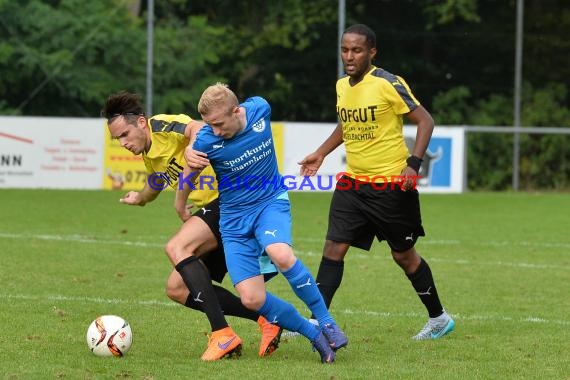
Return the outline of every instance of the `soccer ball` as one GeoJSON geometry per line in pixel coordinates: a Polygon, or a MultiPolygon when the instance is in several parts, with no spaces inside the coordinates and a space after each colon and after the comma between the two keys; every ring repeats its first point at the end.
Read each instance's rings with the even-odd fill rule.
{"type": "Polygon", "coordinates": [[[111,315],[103,315],[95,319],[90,325],[87,331],[86,338],[89,349],[97,356],[112,356],[121,357],[130,349],[132,342],[132,331],[128,322],[119,316],[111,315]]]}

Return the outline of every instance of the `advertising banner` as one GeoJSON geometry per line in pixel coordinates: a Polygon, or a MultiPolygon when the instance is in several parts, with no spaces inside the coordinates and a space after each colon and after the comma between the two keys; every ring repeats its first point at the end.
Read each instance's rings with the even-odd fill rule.
{"type": "MultiPolygon", "coordinates": [[[[120,146],[119,141],[112,139],[103,119],[67,118],[0,117],[0,188],[116,189],[125,190],[140,190],[147,181],[147,173],[141,156],[136,156],[120,146]]],[[[299,161],[312,152],[330,136],[337,124],[331,123],[273,122],[272,127],[276,154],[280,170],[285,177],[285,185],[292,191],[332,191],[335,187],[337,175],[345,170],[346,162],[344,147],[340,146],[328,155],[320,168],[317,176],[305,178],[299,176],[299,161]]],[[[465,165],[465,130],[461,127],[436,127],[423,160],[418,186],[420,191],[428,193],[458,193],[464,191],[465,165]]],[[[415,143],[416,127],[405,126],[403,132],[410,151],[415,143]]]]}
{"type": "MultiPolygon", "coordinates": [[[[344,146],[340,146],[328,155],[320,168],[317,177],[305,178],[299,176],[300,167],[297,163],[314,150],[328,138],[335,128],[337,124],[319,123],[284,123],[285,149],[283,176],[286,176],[286,184],[290,190],[311,191],[330,191],[334,190],[337,174],[345,171],[346,161],[344,146]]],[[[461,193],[464,189],[464,154],[465,146],[464,129],[460,127],[436,127],[426,153],[419,173],[421,177],[418,184],[418,189],[425,193],[461,193]]],[[[415,142],[416,128],[405,126],[403,133],[410,152],[415,142]]]]}
{"type": "Polygon", "coordinates": [[[53,188],[100,189],[102,185],[101,178],[103,157],[102,142],[104,130],[100,119],[70,118],[8,117],[0,117],[0,188],[53,188]]]}

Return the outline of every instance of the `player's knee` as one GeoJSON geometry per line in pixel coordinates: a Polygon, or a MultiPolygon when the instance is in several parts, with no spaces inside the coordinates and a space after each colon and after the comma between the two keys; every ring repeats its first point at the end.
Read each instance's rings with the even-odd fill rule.
{"type": "Polygon", "coordinates": [[[286,271],[292,267],[295,263],[296,261],[296,257],[292,254],[288,255],[286,255],[278,256],[271,259],[274,264],[281,272],[286,271]]]}
{"type": "Polygon", "coordinates": [[[264,302],[264,298],[259,295],[255,292],[250,293],[242,294],[241,293],[240,297],[242,304],[248,309],[256,311],[260,309],[264,302]]]}
{"type": "Polygon", "coordinates": [[[417,253],[413,247],[406,251],[400,252],[392,251],[392,257],[395,262],[407,273],[412,273],[418,266],[421,260],[420,256],[417,253]]]}
{"type": "Polygon", "coordinates": [[[177,264],[183,257],[181,257],[181,253],[183,250],[179,242],[175,239],[170,239],[166,244],[164,249],[166,254],[170,260],[173,264],[177,264]]]}
{"type": "Polygon", "coordinates": [[[350,245],[346,243],[337,242],[330,240],[326,240],[323,250],[323,257],[324,257],[330,260],[337,261],[343,261],[344,258],[348,250],[350,245]]]}
{"type": "Polygon", "coordinates": [[[166,255],[172,260],[175,255],[176,248],[176,244],[174,243],[172,239],[166,243],[166,244],[164,248],[166,255]]]}
{"type": "Polygon", "coordinates": [[[281,271],[285,271],[292,267],[296,261],[296,258],[291,247],[286,244],[278,243],[266,247],[267,252],[275,266],[281,271]]]}

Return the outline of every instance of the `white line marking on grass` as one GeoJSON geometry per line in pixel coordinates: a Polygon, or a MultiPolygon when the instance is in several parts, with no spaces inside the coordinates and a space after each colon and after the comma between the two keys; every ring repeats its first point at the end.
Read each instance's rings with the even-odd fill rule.
{"type": "MultiPolygon", "coordinates": [[[[63,241],[87,244],[99,244],[120,245],[136,247],[155,248],[163,248],[164,244],[151,243],[143,241],[113,240],[101,240],[94,238],[81,235],[51,235],[41,234],[37,235],[29,234],[19,234],[0,232],[0,239],[15,239],[30,240],[35,239],[42,240],[63,241]]],[[[489,266],[498,266],[516,268],[539,269],[545,269],[568,270],[570,266],[561,265],[537,264],[520,262],[488,261],[452,260],[429,257],[429,261],[464,265],[489,266]]],[[[360,253],[352,252],[348,255],[353,259],[381,259],[392,260],[391,256],[382,252],[360,253]]],[[[522,241],[517,244],[526,246],[563,247],[567,244],[532,243],[522,241]]],[[[322,253],[316,253],[312,251],[303,251],[295,250],[297,254],[311,257],[315,256],[320,257],[322,253]]],[[[460,244],[460,242],[455,240],[437,240],[432,244],[460,244]]],[[[490,242],[488,244],[513,245],[511,242],[490,242]]],[[[299,240],[307,241],[317,239],[304,238],[299,240]]],[[[570,243],[566,246],[570,247],[570,243]]]]}
{"type": "MultiPolygon", "coordinates": [[[[115,240],[102,240],[81,235],[58,235],[36,234],[38,235],[30,234],[17,234],[0,232],[0,238],[13,239],[20,239],[29,240],[33,239],[53,241],[61,241],[82,243],[91,244],[98,244],[121,245],[143,247],[164,247],[165,244],[150,243],[142,241],[129,241],[125,240],[121,241],[115,240]]],[[[165,236],[164,242],[166,243],[167,239],[165,236]]]]}
{"type": "MultiPolygon", "coordinates": [[[[142,241],[131,241],[103,240],[82,235],[60,235],[38,234],[20,234],[5,232],[0,232],[0,238],[9,239],[29,239],[52,240],[72,241],[80,243],[107,244],[114,244],[129,245],[147,247],[153,247],[162,246],[162,244],[150,243],[142,241]]],[[[541,242],[519,241],[471,241],[467,242],[458,240],[437,240],[423,239],[419,242],[424,245],[459,245],[468,243],[476,245],[498,247],[515,246],[545,248],[570,248],[570,243],[551,243],[541,242]]],[[[300,237],[294,240],[309,243],[322,243],[325,241],[321,238],[300,237]]],[[[164,240],[165,244],[169,237],[165,236],[164,240]]]]}
{"type": "MultiPolygon", "coordinates": [[[[84,297],[57,295],[45,296],[46,297],[18,294],[0,294],[0,299],[45,301],[104,304],[118,304],[147,306],[172,307],[183,307],[173,301],[147,300],[140,300],[108,299],[97,297],[84,297]]],[[[517,318],[501,315],[466,315],[457,313],[450,315],[457,320],[468,320],[494,323],[499,321],[522,323],[532,323],[550,325],[562,325],[566,326],[570,325],[570,321],[566,320],[556,320],[530,316],[522,318],[517,318]]],[[[397,318],[418,318],[422,319],[426,317],[424,313],[417,313],[413,312],[403,313],[384,312],[367,310],[342,309],[344,310],[337,310],[338,313],[349,315],[362,315],[386,319],[397,318]]]]}
{"type": "MultiPolygon", "coordinates": [[[[428,239],[424,238],[420,240],[422,244],[431,244],[452,245],[457,245],[462,244],[461,241],[457,240],[440,240],[428,239]]],[[[324,238],[325,237],[321,238],[299,237],[294,240],[299,241],[310,243],[324,243],[324,238]]]]}
{"type": "MultiPolygon", "coordinates": [[[[129,241],[103,240],[82,235],[61,235],[39,234],[22,234],[3,232],[0,231],[0,238],[13,239],[31,239],[69,241],[83,243],[128,245],[150,247],[163,246],[163,244],[150,243],[142,241],[129,241]]],[[[539,242],[517,241],[471,241],[467,242],[458,240],[435,240],[423,239],[419,244],[426,245],[456,245],[469,244],[487,246],[518,246],[542,248],[570,248],[570,243],[545,243],[539,242]]],[[[294,239],[297,241],[314,243],[312,242],[323,243],[323,239],[301,237],[294,239]]],[[[169,237],[164,237],[165,244],[169,237]]]]}
{"type": "MultiPolygon", "coordinates": [[[[555,243],[535,242],[519,241],[515,242],[505,241],[500,242],[494,241],[487,242],[482,242],[483,245],[498,246],[500,247],[505,246],[521,246],[525,247],[546,248],[570,248],[570,243],[555,243]]],[[[470,244],[479,244],[476,242],[470,242],[470,244]]]]}
{"type": "MultiPolygon", "coordinates": [[[[449,314],[454,318],[458,320],[489,321],[489,322],[506,321],[512,321],[522,323],[538,323],[547,324],[570,325],[570,321],[564,320],[552,320],[536,317],[515,318],[506,316],[496,315],[491,316],[477,315],[449,314]]],[[[340,313],[352,315],[364,315],[382,318],[400,318],[404,317],[409,318],[426,318],[425,313],[413,313],[415,312],[403,313],[381,312],[363,310],[357,310],[345,309],[340,311],[340,313]]]]}
{"type": "MultiPolygon", "coordinates": [[[[532,242],[526,241],[488,241],[486,240],[470,241],[453,240],[439,239],[441,240],[424,238],[419,240],[418,244],[425,245],[460,245],[465,244],[483,246],[501,247],[510,246],[535,247],[536,248],[570,248],[570,243],[563,243],[532,242]]],[[[302,237],[294,239],[297,241],[312,243],[324,243],[324,237],[319,239],[313,238],[302,237]]]]}
{"type": "MultiPolygon", "coordinates": [[[[512,262],[497,261],[491,262],[487,261],[457,260],[442,259],[429,256],[426,261],[433,262],[449,263],[461,265],[482,266],[497,266],[532,269],[566,270],[570,270],[570,266],[560,265],[537,264],[521,262],[512,263],[512,262]]],[[[363,254],[361,253],[351,252],[346,256],[352,259],[361,259],[365,260],[378,259],[392,261],[392,257],[388,254],[368,253],[363,254]]],[[[322,253],[318,253],[311,251],[305,251],[295,250],[295,253],[299,256],[320,257],[322,253]]]]}
{"type": "MultiPolygon", "coordinates": [[[[152,248],[163,248],[165,244],[160,244],[142,241],[131,241],[125,240],[121,241],[115,240],[102,240],[81,235],[20,234],[0,232],[0,238],[29,240],[36,239],[41,240],[74,242],[86,244],[103,244],[123,246],[130,246],[152,248]]],[[[570,270],[570,266],[560,265],[536,264],[532,263],[496,261],[492,262],[486,261],[476,261],[459,259],[455,260],[442,259],[434,257],[429,257],[428,261],[466,265],[474,265],[497,266],[521,268],[534,269],[539,269],[570,270]]],[[[348,255],[353,259],[363,259],[367,260],[374,259],[380,259],[391,260],[391,256],[386,252],[362,253],[352,252],[348,255]]],[[[296,254],[312,257],[316,256],[320,257],[322,253],[316,253],[312,251],[302,251],[296,250],[296,254]]],[[[460,244],[460,241],[446,240],[432,241],[435,244],[460,244]]],[[[527,242],[519,242],[519,245],[535,245],[535,244],[527,242]]],[[[509,242],[503,242],[502,245],[513,245],[509,242]]],[[[545,243],[544,246],[552,246],[557,245],[545,243]]],[[[306,238],[297,240],[306,241],[311,240],[306,238]]],[[[563,247],[566,245],[562,243],[558,246],[563,247]]],[[[166,237],[164,241],[166,244],[166,237]]]]}
{"type": "Polygon", "coordinates": [[[452,264],[470,265],[477,266],[475,265],[496,266],[502,266],[519,268],[538,269],[558,269],[569,270],[570,268],[569,266],[559,265],[537,264],[518,262],[513,263],[511,262],[497,261],[495,262],[462,260],[452,260],[442,259],[430,257],[428,260],[431,262],[454,263],[452,264]]]}
{"type": "Polygon", "coordinates": [[[174,302],[168,302],[156,300],[135,300],[131,301],[122,299],[108,299],[97,297],[81,297],[57,295],[42,297],[38,296],[11,294],[0,294],[0,299],[16,299],[40,301],[43,300],[69,302],[87,303],[106,304],[129,304],[149,306],[159,306],[161,307],[166,306],[170,307],[174,306],[178,306],[178,304],[174,302]]]}

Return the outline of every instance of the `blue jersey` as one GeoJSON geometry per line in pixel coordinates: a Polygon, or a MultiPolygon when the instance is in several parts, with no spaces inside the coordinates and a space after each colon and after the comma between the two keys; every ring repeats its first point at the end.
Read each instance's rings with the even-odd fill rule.
{"type": "Polygon", "coordinates": [[[258,207],[286,192],[286,188],[278,168],[270,122],[271,110],[270,106],[266,100],[260,97],[252,97],[239,105],[245,109],[246,123],[244,129],[231,138],[225,139],[214,135],[212,128],[208,124],[198,132],[192,149],[206,153],[215,172],[218,182],[221,213],[240,213],[253,205],[258,207]]]}

